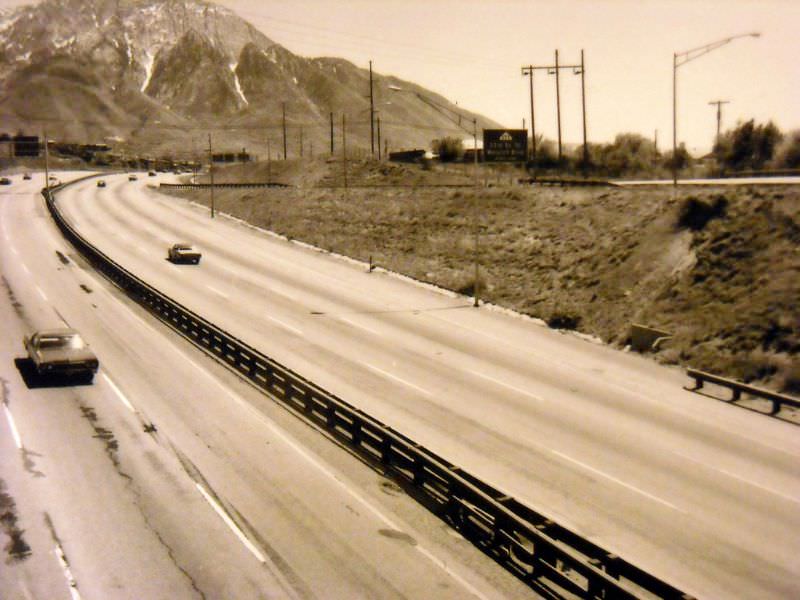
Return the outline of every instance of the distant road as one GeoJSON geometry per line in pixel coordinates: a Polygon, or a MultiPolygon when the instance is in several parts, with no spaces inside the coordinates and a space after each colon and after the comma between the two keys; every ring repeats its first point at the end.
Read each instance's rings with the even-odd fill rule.
{"type": "MultiPolygon", "coordinates": [[[[207,209],[158,193],[144,181],[130,182],[123,176],[107,176],[108,187],[101,190],[91,181],[63,191],[59,201],[68,220],[103,252],[162,291],[263,352],[436,452],[586,537],[700,598],[800,598],[800,438],[797,427],[682,390],[685,375],[646,359],[587,342],[488,307],[472,308],[469,299],[437,292],[256,230],[224,218],[210,219],[207,209]],[[193,241],[204,254],[200,266],[175,266],[164,259],[167,246],[176,241],[193,241]]],[[[222,399],[209,426],[225,413],[222,399]]],[[[21,214],[16,221],[22,229],[27,222],[21,214]]],[[[229,436],[227,421],[217,426],[229,436]]]]}
{"type": "MultiPolygon", "coordinates": [[[[737,178],[699,179],[678,179],[678,185],[685,186],[704,185],[708,186],[745,185],[800,185],[800,176],[789,176],[785,177],[759,177],[737,178]]],[[[661,179],[659,180],[612,180],[611,183],[621,186],[632,186],[653,185],[661,186],[674,184],[672,179],[661,179]]]]}

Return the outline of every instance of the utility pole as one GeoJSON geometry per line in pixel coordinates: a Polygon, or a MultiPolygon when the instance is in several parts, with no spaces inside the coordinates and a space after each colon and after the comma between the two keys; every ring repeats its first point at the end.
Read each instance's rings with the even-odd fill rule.
{"type": "Polygon", "coordinates": [[[269,137],[267,139],[267,183],[271,183],[272,176],[271,169],[271,141],[269,137]]]}
{"type": "Polygon", "coordinates": [[[45,185],[47,192],[47,197],[49,201],[49,189],[50,185],[49,172],[49,150],[48,145],[47,131],[45,128],[43,131],[44,143],[45,165],[45,185]]]}
{"type": "Polygon", "coordinates": [[[213,219],[215,216],[214,191],[214,185],[213,162],[213,156],[211,139],[211,135],[209,132],[208,136],[209,150],[209,161],[210,189],[210,202],[211,218],[213,219]]]}
{"type": "Polygon", "coordinates": [[[286,102],[282,102],[282,119],[283,141],[283,159],[287,160],[288,156],[287,155],[287,144],[286,121],[286,102]]]}
{"type": "Polygon", "coordinates": [[[535,165],[536,157],[536,141],[535,122],[534,103],[533,80],[533,75],[536,68],[532,64],[527,67],[522,67],[522,75],[529,75],[530,95],[531,125],[532,142],[531,149],[531,160],[535,165]]]}
{"type": "Polygon", "coordinates": [[[581,63],[580,67],[581,83],[582,110],[583,120],[583,155],[584,175],[585,177],[589,164],[589,156],[587,142],[586,108],[585,95],[585,73],[584,50],[581,48],[581,63]]]}
{"type": "Polygon", "coordinates": [[[333,112],[330,112],[330,151],[332,158],[334,154],[334,117],[333,112]]]}
{"type": "Polygon", "coordinates": [[[558,55],[558,51],[556,48],[555,53],[555,65],[556,87],[557,113],[558,137],[558,161],[560,167],[562,158],[562,142],[561,127],[560,104],[559,68],[558,55]]]}
{"type": "Polygon", "coordinates": [[[369,93],[370,103],[370,122],[371,144],[371,154],[374,158],[375,148],[374,144],[375,140],[374,129],[374,107],[373,84],[372,62],[370,59],[369,64],[369,81],[370,89],[369,93]]]}
{"type": "Polygon", "coordinates": [[[560,82],[559,73],[561,69],[572,69],[574,74],[582,74],[582,80],[583,131],[584,141],[584,162],[588,162],[588,155],[586,125],[585,92],[585,80],[584,76],[585,70],[583,49],[581,52],[581,63],[578,65],[563,65],[559,64],[559,60],[558,50],[555,51],[555,65],[530,65],[526,67],[522,67],[522,75],[528,75],[530,80],[531,116],[532,144],[532,161],[536,161],[536,144],[535,121],[533,94],[533,74],[535,70],[546,70],[548,74],[556,76],[557,125],[558,129],[558,159],[560,164],[562,157],[562,143],[561,126],[560,103],[560,82]]]}
{"type": "Polygon", "coordinates": [[[709,101],[709,105],[717,105],[717,112],[716,114],[717,124],[715,141],[715,145],[719,143],[721,131],[721,115],[722,117],[721,105],[724,104],[730,103],[730,101],[724,100],[709,101]]]}
{"type": "Polygon", "coordinates": [[[342,119],[342,134],[343,156],[343,171],[344,181],[345,195],[347,195],[347,188],[348,184],[347,179],[347,164],[346,141],[346,116],[343,112],[342,119]]]}
{"type": "Polygon", "coordinates": [[[380,116],[378,116],[377,119],[377,140],[378,154],[378,158],[379,162],[382,158],[381,151],[381,133],[380,120],[380,116]]]}
{"type": "Polygon", "coordinates": [[[303,132],[302,125],[299,129],[299,155],[302,159],[303,155],[303,132]]]}
{"type": "Polygon", "coordinates": [[[479,232],[478,220],[479,204],[478,158],[477,139],[477,118],[473,118],[473,152],[474,190],[473,222],[474,234],[474,298],[473,307],[479,307],[479,232]]]}

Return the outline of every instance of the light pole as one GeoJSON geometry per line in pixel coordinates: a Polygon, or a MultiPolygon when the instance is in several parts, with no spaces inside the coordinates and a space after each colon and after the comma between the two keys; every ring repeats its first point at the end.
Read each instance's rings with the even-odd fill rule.
{"type": "Polygon", "coordinates": [[[473,160],[474,182],[474,200],[472,213],[474,241],[474,279],[473,286],[474,296],[473,307],[479,307],[479,238],[478,215],[478,193],[479,189],[478,172],[477,123],[477,118],[471,117],[473,127],[471,131],[462,125],[462,118],[468,118],[467,116],[451,108],[443,106],[415,91],[407,90],[391,84],[388,88],[394,92],[411,92],[421,101],[430,106],[443,115],[463,130],[473,135],[473,160]]]}
{"type": "Polygon", "coordinates": [[[672,163],[673,185],[677,187],[677,179],[678,167],[676,158],[677,150],[677,92],[676,88],[677,80],[677,69],[684,64],[729,43],[734,40],[745,37],[760,37],[760,32],[750,32],[729,37],[686,51],[673,54],[673,144],[672,163]]]}

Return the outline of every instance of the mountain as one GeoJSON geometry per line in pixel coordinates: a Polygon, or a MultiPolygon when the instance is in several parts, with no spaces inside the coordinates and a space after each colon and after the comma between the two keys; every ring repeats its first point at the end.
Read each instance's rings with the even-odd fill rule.
{"type": "MultiPolygon", "coordinates": [[[[226,8],[198,0],[46,0],[38,4],[0,12],[0,131],[37,133],[46,128],[49,138],[80,143],[107,143],[124,151],[167,152],[187,158],[207,150],[209,132],[217,149],[230,151],[245,148],[256,154],[265,154],[268,140],[274,157],[283,153],[283,110],[287,120],[287,155],[329,151],[331,113],[333,113],[336,148],[341,147],[341,116],[347,117],[347,147],[362,152],[369,146],[369,72],[339,58],[307,58],[294,55],[226,8]]],[[[395,77],[373,74],[373,93],[384,141],[391,149],[428,146],[431,139],[442,136],[469,137],[468,133],[454,124],[452,109],[463,113],[469,130],[474,116],[481,127],[498,127],[496,123],[460,110],[440,95],[395,77]]]]}

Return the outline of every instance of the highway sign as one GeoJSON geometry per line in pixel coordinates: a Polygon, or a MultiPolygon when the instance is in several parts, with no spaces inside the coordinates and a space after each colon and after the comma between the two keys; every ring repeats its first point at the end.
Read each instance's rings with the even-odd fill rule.
{"type": "Polygon", "coordinates": [[[527,148],[528,132],[524,129],[483,129],[483,138],[484,160],[488,162],[524,162],[527,158],[527,148]]]}

